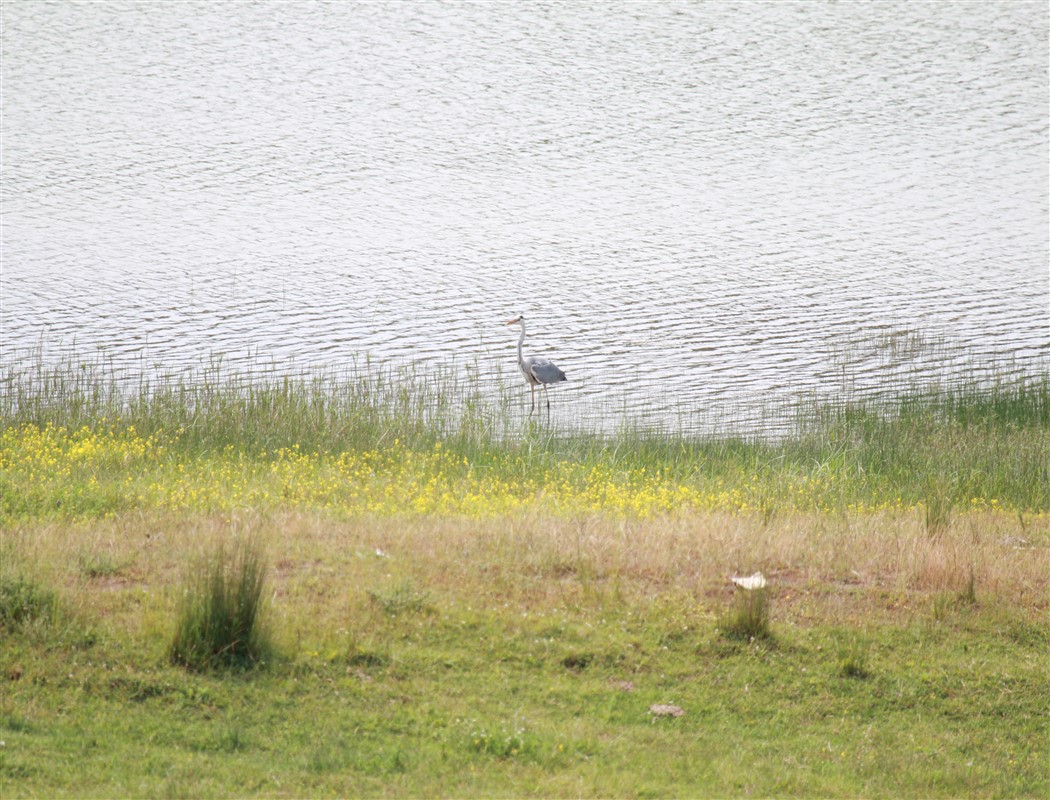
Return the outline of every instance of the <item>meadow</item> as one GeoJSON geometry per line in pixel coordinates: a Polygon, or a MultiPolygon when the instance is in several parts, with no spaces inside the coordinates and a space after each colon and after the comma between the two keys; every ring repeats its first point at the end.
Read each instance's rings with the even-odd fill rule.
{"type": "Polygon", "coordinates": [[[254,377],[215,374],[127,385],[94,364],[34,365],[2,376],[0,623],[3,627],[0,777],[4,796],[970,796],[1045,797],[1050,789],[1050,381],[1047,377],[899,392],[886,401],[801,405],[793,432],[771,439],[629,430],[605,435],[509,415],[470,388],[407,375],[254,377]],[[252,555],[219,576],[259,578],[257,644],[242,663],[201,664],[176,643],[188,608],[211,590],[198,579],[237,552],[252,555]],[[769,580],[761,625],[749,627],[730,577],[761,570],[769,580]]]}

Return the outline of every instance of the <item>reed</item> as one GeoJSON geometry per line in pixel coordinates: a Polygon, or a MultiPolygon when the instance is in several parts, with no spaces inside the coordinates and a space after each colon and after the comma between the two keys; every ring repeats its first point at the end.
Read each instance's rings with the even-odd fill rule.
{"type": "MultiPolygon", "coordinates": [[[[473,379],[442,378],[415,372],[352,367],[338,375],[230,372],[217,360],[198,375],[132,380],[95,363],[5,365],[0,400],[4,442],[5,517],[53,513],[99,515],[148,502],[171,508],[182,502],[167,489],[187,483],[186,470],[197,475],[187,492],[211,496],[212,510],[266,501],[277,490],[281,500],[360,510],[327,483],[340,479],[340,460],[352,455],[369,476],[370,492],[394,484],[400,509],[438,510],[418,489],[429,485],[440,496],[490,496],[494,513],[542,495],[569,512],[606,506],[616,513],[651,513],[690,503],[699,507],[759,511],[767,519],[797,510],[846,510],[850,508],[920,508],[932,533],[943,527],[953,512],[992,505],[1042,513],[1050,509],[1050,376],[1037,375],[1017,380],[901,392],[889,397],[843,403],[799,403],[791,434],[768,437],[639,430],[624,423],[613,434],[517,418],[507,409],[506,392],[494,401],[473,379]],[[106,439],[115,443],[109,460],[80,459],[63,484],[38,482],[41,464],[29,450],[49,445],[56,459],[100,448],[106,439]],[[295,486],[275,487],[273,477],[295,463],[306,472],[295,486]],[[134,495],[124,484],[132,459],[143,470],[134,495]],[[235,481],[214,482],[232,472],[251,485],[232,493],[235,481]],[[392,471],[414,464],[401,488],[392,471]]],[[[374,494],[364,506],[376,510],[374,494]]]]}
{"type": "Polygon", "coordinates": [[[295,444],[312,451],[369,446],[396,438],[415,444],[450,435],[456,427],[470,422],[454,413],[453,403],[467,404],[471,395],[453,379],[442,380],[407,369],[375,369],[367,362],[333,373],[281,374],[274,365],[258,364],[242,372],[229,369],[222,357],[212,357],[206,366],[189,373],[165,374],[144,370],[120,370],[103,360],[80,360],[74,357],[50,365],[37,355],[4,367],[0,380],[0,414],[6,424],[30,423],[75,429],[116,422],[144,433],[180,431],[180,443],[188,449],[205,450],[232,446],[250,451],[271,450],[295,444]]]}

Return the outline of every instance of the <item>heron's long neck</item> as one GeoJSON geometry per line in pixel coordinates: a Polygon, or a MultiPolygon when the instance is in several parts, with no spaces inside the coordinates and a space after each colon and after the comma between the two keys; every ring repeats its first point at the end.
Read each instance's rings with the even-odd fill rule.
{"type": "Polygon", "coordinates": [[[519,338],[517,347],[518,353],[519,364],[524,368],[523,348],[523,344],[525,336],[525,326],[524,322],[520,322],[521,332],[519,338]]]}

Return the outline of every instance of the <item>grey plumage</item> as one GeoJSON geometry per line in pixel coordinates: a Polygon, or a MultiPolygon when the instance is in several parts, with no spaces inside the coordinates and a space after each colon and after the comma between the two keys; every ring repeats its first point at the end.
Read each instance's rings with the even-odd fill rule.
{"type": "Polygon", "coordinates": [[[544,391],[548,412],[550,408],[549,395],[547,395],[547,384],[560,382],[567,380],[564,372],[548,359],[536,357],[524,357],[522,351],[525,334],[525,322],[522,314],[506,323],[507,325],[520,324],[521,330],[517,346],[519,367],[530,387],[531,410],[535,409],[534,387],[538,385],[542,387],[544,391]]]}

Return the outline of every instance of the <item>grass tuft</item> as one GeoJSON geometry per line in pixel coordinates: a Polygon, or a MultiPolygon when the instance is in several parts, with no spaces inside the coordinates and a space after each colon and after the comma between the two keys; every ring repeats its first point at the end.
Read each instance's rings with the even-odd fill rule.
{"type": "Polygon", "coordinates": [[[931,606],[931,614],[934,621],[939,623],[943,623],[947,621],[955,610],[960,602],[959,598],[947,592],[942,591],[933,596],[931,606]]]}
{"type": "Polygon", "coordinates": [[[949,525],[951,518],[953,503],[950,493],[942,487],[928,487],[923,503],[925,528],[929,534],[935,535],[945,530],[949,525]]]}
{"type": "Polygon", "coordinates": [[[959,601],[967,605],[975,605],[977,601],[975,572],[972,564],[969,569],[968,578],[966,585],[959,595],[959,601]]]}
{"type": "Polygon", "coordinates": [[[538,753],[536,737],[520,724],[511,726],[505,724],[494,728],[477,725],[468,733],[468,749],[475,753],[506,760],[513,759],[535,759],[538,753]]]}
{"type": "Polygon", "coordinates": [[[868,664],[868,655],[869,649],[868,644],[856,636],[850,635],[839,642],[838,652],[836,662],[838,675],[845,678],[865,679],[871,676],[868,664]]]}
{"type": "Polygon", "coordinates": [[[38,581],[24,574],[6,572],[0,575],[0,628],[7,630],[14,630],[30,624],[49,624],[54,621],[59,606],[55,592],[38,581]]]}
{"type": "Polygon", "coordinates": [[[223,543],[198,564],[188,579],[180,606],[176,632],[170,648],[170,659],[175,664],[198,670],[221,668],[246,668],[260,665],[272,652],[261,618],[266,571],[259,544],[250,539],[238,539],[229,551],[223,543]]]}
{"type": "Polygon", "coordinates": [[[722,621],[721,628],[723,634],[729,638],[749,641],[759,639],[767,639],[772,637],[769,621],[769,604],[768,587],[751,590],[737,589],[734,593],[734,604],[732,612],[722,621]]]}
{"type": "Polygon", "coordinates": [[[368,592],[369,599],[385,613],[390,616],[418,613],[429,614],[434,610],[427,592],[418,590],[409,580],[398,584],[391,589],[386,591],[373,590],[368,592]]]}
{"type": "Polygon", "coordinates": [[[115,558],[112,554],[104,552],[85,551],[81,553],[78,560],[80,571],[85,577],[93,579],[115,577],[121,575],[127,565],[125,561],[115,558]]]}

